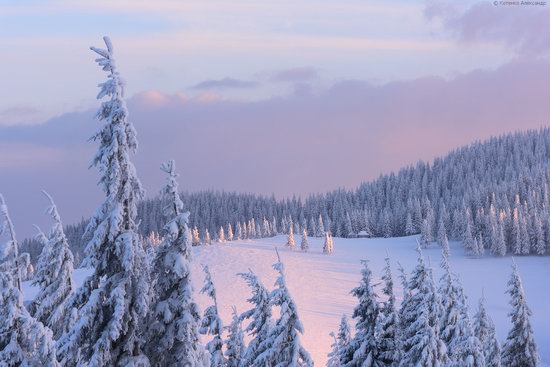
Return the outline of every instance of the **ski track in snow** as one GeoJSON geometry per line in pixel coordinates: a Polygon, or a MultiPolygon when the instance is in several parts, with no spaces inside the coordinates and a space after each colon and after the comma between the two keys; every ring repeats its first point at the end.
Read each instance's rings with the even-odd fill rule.
{"type": "MultiPolygon", "coordinates": [[[[331,343],[329,332],[337,330],[342,314],[347,314],[353,327],[351,314],[357,300],[349,294],[360,280],[361,259],[369,260],[374,282],[379,283],[386,253],[390,256],[397,300],[401,301],[401,287],[398,277],[397,262],[401,263],[409,275],[416,263],[416,236],[384,239],[334,239],[335,252],[331,255],[322,254],[323,238],[309,238],[310,250],[306,254],[299,250],[300,236],[294,236],[298,247],[293,251],[285,247],[286,235],[263,239],[235,241],[194,248],[193,269],[193,279],[196,299],[203,310],[211,303],[210,299],[197,293],[205,280],[201,264],[209,265],[217,292],[220,315],[227,327],[231,320],[231,306],[235,305],[240,313],[251,307],[245,300],[251,295],[244,281],[235,274],[251,269],[257,274],[268,289],[272,289],[277,275],[271,266],[276,260],[275,246],[279,249],[280,255],[285,266],[287,285],[298,308],[300,317],[305,329],[301,342],[311,354],[317,366],[324,366],[331,343]]],[[[505,292],[511,272],[512,257],[497,258],[488,256],[481,258],[471,258],[465,255],[460,243],[451,243],[451,268],[461,277],[468,299],[471,317],[476,312],[479,297],[484,290],[489,313],[495,323],[499,340],[503,344],[510,326],[508,296],[505,292]]],[[[550,366],[550,285],[550,257],[539,257],[531,256],[515,258],[521,274],[528,304],[533,313],[531,320],[542,361],[541,366],[550,366]]],[[[437,282],[441,273],[439,265],[441,257],[439,247],[435,244],[422,252],[434,267],[434,274],[437,282]]],[[[75,282],[79,286],[90,273],[90,269],[76,269],[75,282]]],[[[24,287],[25,300],[31,300],[36,294],[36,288],[25,282],[24,287]]],[[[381,286],[376,286],[377,291],[381,295],[381,286]]]]}

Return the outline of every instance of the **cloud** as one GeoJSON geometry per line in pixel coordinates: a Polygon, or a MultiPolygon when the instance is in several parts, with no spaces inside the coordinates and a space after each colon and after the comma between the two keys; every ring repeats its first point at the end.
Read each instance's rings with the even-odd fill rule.
{"type": "Polygon", "coordinates": [[[524,56],[534,56],[547,55],[550,50],[550,10],[550,6],[520,5],[496,5],[491,1],[479,2],[464,10],[458,9],[456,2],[440,1],[430,1],[426,6],[425,15],[428,19],[441,21],[444,27],[452,33],[459,41],[467,43],[494,43],[501,44],[512,49],[518,54],[524,56]]]}
{"type": "Polygon", "coordinates": [[[191,87],[191,89],[199,90],[226,89],[245,89],[254,88],[260,85],[256,82],[252,81],[241,80],[227,77],[226,78],[214,80],[206,80],[199,83],[191,87]]]}
{"type": "Polygon", "coordinates": [[[1,111],[0,112],[0,125],[7,125],[26,124],[35,123],[40,120],[43,116],[43,111],[40,111],[38,108],[30,106],[14,106],[1,111]]]}
{"type": "Polygon", "coordinates": [[[276,72],[271,76],[270,80],[276,82],[302,82],[309,81],[316,78],[318,74],[315,68],[311,67],[297,67],[276,72]]]}
{"type": "MultiPolygon", "coordinates": [[[[164,179],[158,168],[159,162],[176,158],[182,174],[181,189],[188,190],[220,189],[283,195],[323,192],[340,187],[355,187],[361,182],[422,159],[427,160],[475,140],[519,129],[535,128],[550,124],[550,60],[524,60],[509,63],[495,70],[480,70],[448,79],[432,77],[375,85],[359,80],[341,81],[327,89],[251,102],[214,99],[206,103],[198,98],[155,92],[140,94],[128,100],[130,117],[136,127],[140,144],[135,160],[138,173],[150,195],[156,195],[164,179]]],[[[87,170],[97,144],[86,140],[101,126],[94,118],[94,109],[60,116],[41,125],[0,127],[0,152],[10,152],[11,157],[24,157],[25,164],[12,164],[10,155],[0,154],[1,179],[0,190],[14,206],[13,217],[26,226],[21,231],[32,231],[31,223],[38,222],[44,213],[39,189],[46,189],[54,195],[68,223],[90,214],[102,197],[96,185],[98,176],[95,169],[87,170]],[[41,154],[48,151],[47,160],[41,154]]]]}

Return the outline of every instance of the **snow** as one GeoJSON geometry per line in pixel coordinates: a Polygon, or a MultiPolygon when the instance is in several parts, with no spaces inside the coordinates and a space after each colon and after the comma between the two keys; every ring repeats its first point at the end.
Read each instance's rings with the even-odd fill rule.
{"type": "MultiPolygon", "coordinates": [[[[373,279],[378,295],[382,295],[382,272],[387,251],[391,259],[395,290],[398,306],[401,301],[401,291],[397,268],[399,261],[409,275],[417,260],[416,243],[418,236],[394,238],[360,238],[352,239],[334,238],[334,253],[328,256],[322,253],[324,238],[309,237],[310,250],[306,253],[298,250],[292,251],[286,247],[287,237],[282,235],[271,238],[227,242],[210,246],[194,247],[193,276],[195,291],[201,288],[203,278],[202,265],[208,265],[217,291],[220,316],[228,325],[232,317],[232,306],[236,305],[240,312],[249,309],[246,299],[250,296],[250,291],[243,279],[235,274],[252,269],[271,291],[277,276],[271,265],[277,260],[274,248],[278,247],[285,269],[288,288],[298,308],[299,315],[306,331],[301,340],[306,350],[311,353],[316,366],[324,366],[332,341],[329,332],[337,332],[342,314],[346,313],[350,319],[356,300],[349,292],[360,282],[361,259],[367,259],[373,274],[373,279]]],[[[511,326],[508,315],[511,309],[508,296],[505,292],[512,269],[512,257],[495,257],[471,258],[467,256],[459,243],[450,241],[451,251],[450,263],[452,271],[460,275],[468,300],[470,315],[474,315],[483,289],[487,302],[487,309],[495,324],[499,341],[503,343],[511,326]]],[[[527,302],[533,313],[531,320],[542,361],[541,366],[550,366],[550,294],[547,281],[550,277],[550,257],[515,257],[523,281],[527,302]]],[[[439,266],[441,258],[439,245],[434,244],[423,251],[426,258],[431,260],[436,281],[440,278],[442,271],[439,266]]],[[[76,269],[74,275],[76,285],[82,284],[86,276],[91,274],[91,269],[76,269]]],[[[25,299],[30,301],[38,291],[25,281],[23,288],[25,299]]],[[[210,304],[211,300],[197,291],[195,296],[203,311],[210,304]]],[[[349,322],[354,327],[354,319],[349,322]]]]}

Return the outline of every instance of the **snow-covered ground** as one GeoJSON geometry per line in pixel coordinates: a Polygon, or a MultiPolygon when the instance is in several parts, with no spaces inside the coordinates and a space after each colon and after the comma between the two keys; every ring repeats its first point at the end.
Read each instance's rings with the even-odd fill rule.
{"type": "MultiPolygon", "coordinates": [[[[286,236],[278,236],[273,238],[230,242],[195,248],[194,267],[195,290],[200,289],[204,277],[201,264],[209,265],[217,290],[221,316],[228,325],[231,319],[231,306],[236,305],[240,313],[250,307],[246,302],[250,290],[236,273],[251,269],[260,276],[265,285],[271,288],[277,275],[271,266],[277,257],[273,248],[278,247],[286,269],[288,286],[298,307],[305,330],[302,340],[305,347],[312,355],[317,366],[324,366],[331,342],[328,332],[337,330],[341,314],[350,316],[357,300],[348,293],[360,280],[360,258],[369,260],[375,281],[379,281],[384,259],[388,253],[392,261],[398,301],[401,297],[400,285],[397,277],[397,261],[410,273],[416,262],[416,236],[384,239],[345,239],[335,238],[335,253],[331,255],[322,254],[322,238],[309,238],[310,250],[307,254],[285,248],[286,236]]],[[[466,257],[459,243],[451,243],[451,264],[453,271],[460,275],[469,299],[471,315],[476,311],[478,299],[483,290],[487,299],[488,310],[495,323],[500,340],[504,341],[510,325],[507,315],[510,309],[505,291],[510,274],[512,261],[511,257],[500,258],[488,257],[477,259],[466,257]]],[[[550,367],[550,257],[530,257],[516,258],[523,280],[528,303],[533,313],[532,322],[543,365],[550,367]]],[[[434,245],[423,252],[431,261],[438,280],[440,273],[440,249],[434,245]]],[[[79,285],[90,271],[86,269],[78,269],[75,274],[76,281],[79,285]]],[[[26,299],[32,299],[36,291],[26,282],[24,289],[26,299]]],[[[210,303],[209,299],[197,293],[197,298],[203,310],[210,303]]],[[[299,247],[300,236],[296,236],[296,242],[299,247]]]]}

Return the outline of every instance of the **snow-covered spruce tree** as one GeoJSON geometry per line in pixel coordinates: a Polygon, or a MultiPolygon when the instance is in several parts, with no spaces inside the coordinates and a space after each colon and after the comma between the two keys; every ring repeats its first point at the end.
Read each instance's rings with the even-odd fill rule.
{"type": "Polygon", "coordinates": [[[292,221],[289,226],[289,230],[287,240],[286,246],[290,248],[291,249],[295,249],[294,230],[293,226],[292,221]]]}
{"type": "Polygon", "coordinates": [[[117,70],[113,54],[113,48],[108,36],[104,38],[107,49],[90,48],[100,56],[96,60],[104,71],[108,72],[108,80],[100,85],[99,99],[109,97],[101,106],[97,114],[98,119],[105,122],[101,129],[92,139],[99,141],[100,145],[91,165],[98,167],[101,175],[99,183],[107,197],[92,217],[86,229],[85,238],[91,238],[86,248],[87,264],[94,267],[94,272],[76,294],[75,303],[79,306],[78,319],[74,327],[58,341],[58,357],[63,360],[64,365],[73,366],[78,363],[90,366],[120,365],[129,366],[148,365],[148,360],[142,352],[139,328],[148,311],[148,275],[143,272],[146,262],[136,223],[137,203],[144,195],[129,155],[137,149],[136,131],[129,121],[123,90],[124,84],[117,70]]]}
{"type": "Polygon", "coordinates": [[[200,239],[200,235],[199,231],[197,227],[194,227],[192,230],[192,246],[199,246],[201,243],[200,239]]]}
{"type": "Polygon", "coordinates": [[[512,310],[509,314],[512,323],[512,327],[503,346],[502,355],[502,365],[508,367],[534,367],[538,365],[540,359],[538,353],[530,320],[531,312],[526,302],[525,295],[521,279],[517,265],[514,262],[511,278],[508,283],[508,288],[507,292],[510,296],[510,303],[512,310]]]}
{"type": "Polygon", "coordinates": [[[208,229],[205,229],[204,245],[211,245],[212,242],[210,234],[208,229]]]}
{"type": "Polygon", "coordinates": [[[330,332],[329,336],[333,339],[333,343],[331,345],[331,351],[328,353],[327,358],[327,362],[326,366],[329,367],[339,367],[341,366],[340,361],[340,355],[341,353],[339,344],[334,332],[330,332]]]}
{"type": "Polygon", "coordinates": [[[313,362],[309,354],[303,347],[300,340],[300,334],[304,334],[304,329],[298,315],[297,307],[292,298],[286,285],[286,280],[284,270],[284,266],[277,251],[278,261],[272,266],[279,274],[275,284],[275,288],[270,295],[270,304],[280,308],[280,316],[270,330],[268,336],[259,347],[262,352],[257,358],[252,366],[280,366],[313,367],[313,362]]]}
{"type": "Polygon", "coordinates": [[[452,355],[452,350],[450,350],[450,346],[455,338],[457,333],[457,324],[460,312],[460,308],[463,307],[461,296],[456,277],[451,272],[447,256],[443,253],[441,265],[443,272],[441,277],[438,291],[441,298],[441,308],[439,316],[440,324],[441,338],[447,346],[449,355],[452,355]]]}
{"type": "Polygon", "coordinates": [[[17,241],[13,224],[9,215],[7,206],[2,195],[0,193],[0,217],[2,221],[2,225],[0,228],[0,236],[5,233],[7,237],[7,242],[0,249],[0,271],[4,271],[10,273],[12,277],[15,286],[20,293],[21,289],[21,274],[19,262],[19,245],[17,241]]]}
{"type": "Polygon", "coordinates": [[[306,252],[309,250],[309,246],[307,232],[306,228],[304,228],[302,233],[301,246],[300,246],[302,251],[306,252]]]}
{"type": "Polygon", "coordinates": [[[225,356],[226,358],[226,367],[239,367],[244,355],[246,349],[244,341],[244,335],[241,324],[243,322],[237,313],[236,309],[233,305],[233,312],[232,321],[230,325],[226,328],[229,334],[225,342],[226,346],[225,356]]]}
{"type": "Polygon", "coordinates": [[[399,359],[399,342],[400,338],[399,331],[399,322],[398,315],[395,304],[395,297],[393,289],[393,279],[390,266],[390,259],[386,256],[385,261],[386,263],[384,269],[382,279],[384,283],[383,293],[387,298],[379,312],[376,322],[376,340],[380,363],[378,365],[392,367],[398,365],[399,359]]]}
{"type": "Polygon", "coordinates": [[[404,367],[412,366],[435,367],[445,366],[448,360],[445,343],[440,339],[438,311],[440,307],[431,270],[426,266],[419,247],[418,262],[408,282],[408,290],[409,294],[403,301],[401,310],[402,332],[401,350],[402,354],[399,366],[404,367]]]}
{"type": "Polygon", "coordinates": [[[480,254],[479,253],[477,243],[473,234],[472,231],[471,217],[469,213],[469,211],[467,211],[466,216],[466,225],[464,233],[463,242],[465,248],[467,253],[472,256],[476,256],[480,254]]]}
{"type": "Polygon", "coordinates": [[[69,302],[75,290],[75,286],[73,278],[73,256],[63,229],[63,225],[55,204],[51,196],[44,191],[44,195],[49,199],[50,205],[46,210],[54,222],[47,240],[47,243],[39,260],[39,267],[32,284],[39,286],[39,291],[32,304],[32,316],[52,330],[55,339],[59,339],[63,333],[67,332],[72,325],[72,321],[70,317],[73,312],[69,302]]]}
{"type": "Polygon", "coordinates": [[[236,240],[239,241],[243,239],[243,236],[241,224],[240,222],[237,222],[236,231],[236,240]]]}
{"type": "Polygon", "coordinates": [[[222,332],[223,334],[223,323],[220,317],[219,317],[216,292],[208,266],[204,264],[203,269],[205,273],[205,278],[204,285],[200,292],[210,297],[213,301],[213,305],[206,308],[202,321],[200,329],[200,333],[206,335],[211,335],[213,339],[208,342],[206,346],[211,356],[210,367],[219,367],[224,366],[225,360],[222,349],[223,345],[222,332]]]}
{"type": "Polygon", "coordinates": [[[483,294],[479,301],[478,311],[474,317],[474,333],[479,340],[482,346],[485,363],[486,367],[501,367],[501,348],[496,335],[494,323],[488,314],[486,309],[485,298],[483,294]]]}
{"type": "Polygon", "coordinates": [[[499,256],[504,256],[506,253],[506,247],[504,230],[504,226],[500,220],[499,220],[493,229],[493,239],[491,249],[492,254],[499,256]]]}
{"type": "Polygon", "coordinates": [[[405,233],[407,236],[415,234],[416,232],[410,213],[408,213],[406,218],[405,233]]]}
{"type": "Polygon", "coordinates": [[[9,367],[14,366],[51,366],[55,367],[59,366],[56,357],[56,351],[52,336],[52,332],[31,316],[23,305],[23,298],[20,288],[20,282],[12,276],[18,272],[17,263],[11,257],[18,254],[18,246],[14,229],[3,197],[0,193],[0,217],[3,223],[0,227],[0,239],[6,234],[8,243],[3,244],[0,273],[0,365],[9,367]]]}
{"type": "Polygon", "coordinates": [[[328,254],[332,254],[333,252],[333,240],[331,235],[327,232],[325,234],[325,239],[323,247],[323,253],[328,254]]]}
{"type": "Polygon", "coordinates": [[[231,224],[228,224],[227,234],[226,239],[228,241],[233,241],[234,237],[233,229],[231,224]]]}
{"type": "Polygon", "coordinates": [[[320,213],[319,216],[318,220],[316,237],[321,237],[326,233],[325,228],[322,216],[320,213]]]}
{"type": "Polygon", "coordinates": [[[218,242],[220,243],[224,243],[226,241],[225,234],[224,230],[222,226],[220,226],[218,233],[218,242]]]}
{"type": "Polygon", "coordinates": [[[164,209],[164,216],[170,219],[164,228],[164,240],[157,250],[153,265],[152,277],[153,285],[153,300],[148,322],[146,346],[146,351],[152,366],[170,366],[179,365],[193,367],[206,367],[210,365],[208,355],[200,342],[199,327],[201,318],[198,306],[194,300],[191,273],[192,252],[189,233],[188,222],[189,212],[183,212],[183,203],[180,199],[174,161],[169,161],[161,166],[161,170],[168,174],[167,183],[161,192],[161,196],[165,204],[164,209]]]}
{"type": "Polygon", "coordinates": [[[344,357],[343,353],[347,348],[352,339],[350,327],[348,320],[346,315],[344,314],[341,319],[337,336],[338,343],[339,349],[339,358],[341,362],[344,357]]]}
{"type": "Polygon", "coordinates": [[[251,337],[251,339],[245,352],[240,365],[242,367],[246,367],[254,365],[261,352],[260,346],[266,341],[270,334],[270,330],[272,326],[272,309],[270,301],[270,295],[268,291],[255,274],[250,270],[246,273],[237,274],[242,277],[251,289],[252,295],[247,301],[254,306],[239,316],[241,320],[251,319],[245,330],[251,337]]]}
{"type": "Polygon", "coordinates": [[[359,286],[352,290],[351,294],[357,298],[359,303],[354,309],[353,313],[353,317],[356,321],[355,334],[348,346],[342,354],[342,365],[347,366],[363,366],[368,367],[373,366],[377,366],[381,361],[375,337],[376,321],[379,311],[377,296],[372,286],[371,281],[372,275],[366,260],[361,260],[363,267],[361,271],[362,276],[359,286]]]}
{"type": "Polygon", "coordinates": [[[423,248],[427,248],[433,242],[432,229],[429,218],[425,218],[422,223],[421,229],[420,240],[421,245],[423,248]]]}

